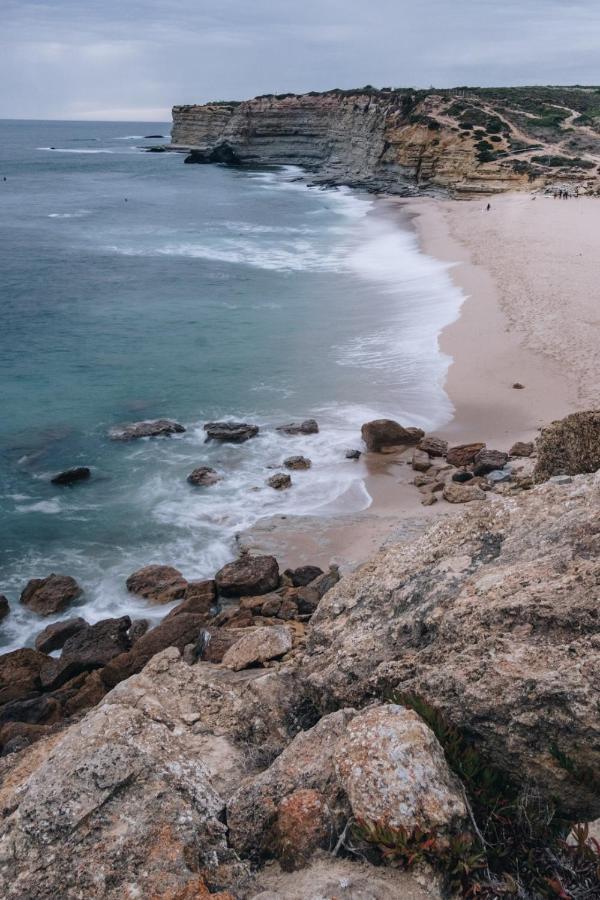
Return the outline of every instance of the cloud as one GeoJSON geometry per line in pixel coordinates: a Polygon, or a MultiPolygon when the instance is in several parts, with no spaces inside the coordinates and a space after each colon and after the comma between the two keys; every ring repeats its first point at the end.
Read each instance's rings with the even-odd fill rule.
{"type": "Polygon", "coordinates": [[[302,0],[218,0],[87,0],[4,0],[0,41],[0,117],[128,117],[148,121],[148,113],[166,110],[174,103],[248,97],[258,93],[349,87],[367,83],[403,86],[502,85],[537,83],[590,83],[597,78],[597,48],[600,41],[600,20],[596,0],[502,0],[419,0],[302,0]]]}

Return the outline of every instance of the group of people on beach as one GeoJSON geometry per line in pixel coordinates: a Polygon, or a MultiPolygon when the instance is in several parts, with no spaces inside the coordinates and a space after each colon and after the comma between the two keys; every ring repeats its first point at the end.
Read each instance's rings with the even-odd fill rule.
{"type": "Polygon", "coordinates": [[[578,191],[577,189],[573,192],[567,189],[555,189],[553,192],[554,199],[568,199],[572,197],[578,197],[578,191]]]}

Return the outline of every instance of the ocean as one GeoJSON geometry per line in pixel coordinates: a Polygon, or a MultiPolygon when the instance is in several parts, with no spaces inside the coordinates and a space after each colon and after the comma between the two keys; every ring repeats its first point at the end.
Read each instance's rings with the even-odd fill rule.
{"type": "Polygon", "coordinates": [[[422,254],[410,226],[368,196],[345,189],[312,189],[298,169],[249,170],[184,164],[180,153],[146,153],[147,147],[168,142],[168,123],[2,121],[0,127],[0,590],[11,602],[11,614],[0,625],[0,645],[5,651],[29,643],[48,622],[78,613],[92,622],[113,615],[156,617],[165,613],[126,593],[125,578],[150,562],[176,565],[187,578],[209,577],[235,554],[235,535],[267,515],[333,515],[369,507],[364,465],[344,459],[345,449],[359,448],[362,422],[384,416],[433,431],[450,421],[453,409],[442,387],[449,361],[438,349],[438,334],[458,313],[462,298],[444,265],[422,254]],[[28,580],[54,572],[73,575],[85,590],[81,600],[64,615],[42,620],[18,604],[19,595],[28,580]],[[161,417],[183,422],[187,432],[174,437],[125,443],[110,441],[106,433],[116,424],[161,417]],[[260,436],[240,446],[205,444],[204,422],[232,418],[261,425],[260,436]],[[278,493],[264,483],[285,457],[301,453],[313,459],[312,469],[292,473],[293,488],[278,493]],[[288,437],[274,430],[278,424],[309,417],[319,420],[319,435],[288,437]],[[79,464],[91,467],[92,478],[69,488],[51,485],[52,475],[79,464]],[[185,477],[200,464],[215,467],[224,479],[210,488],[192,488],[185,477]]]}

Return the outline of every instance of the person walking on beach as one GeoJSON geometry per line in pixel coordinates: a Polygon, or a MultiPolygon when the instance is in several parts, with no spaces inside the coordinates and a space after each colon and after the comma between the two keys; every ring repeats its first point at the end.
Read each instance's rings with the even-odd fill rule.
{"type": "Polygon", "coordinates": [[[488,202],[486,209],[486,211],[490,211],[491,209],[491,203],[488,202]]]}

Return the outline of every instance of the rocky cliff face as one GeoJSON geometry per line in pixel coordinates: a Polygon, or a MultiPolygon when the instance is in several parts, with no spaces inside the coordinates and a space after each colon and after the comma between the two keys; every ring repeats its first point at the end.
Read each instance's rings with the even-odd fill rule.
{"type": "Polygon", "coordinates": [[[462,197],[556,184],[593,192],[598,188],[597,168],[600,163],[600,135],[595,118],[578,113],[588,102],[587,94],[571,89],[555,89],[556,95],[536,96],[533,108],[516,90],[508,96],[483,92],[425,92],[366,89],[362,90],[259,97],[240,103],[226,103],[173,107],[172,147],[193,150],[188,161],[270,165],[295,164],[315,173],[317,180],[406,195],[423,191],[446,191],[462,197]]]}

